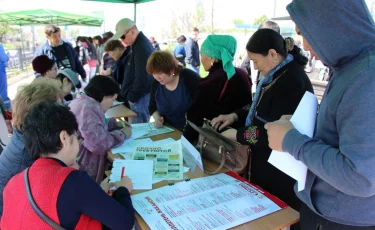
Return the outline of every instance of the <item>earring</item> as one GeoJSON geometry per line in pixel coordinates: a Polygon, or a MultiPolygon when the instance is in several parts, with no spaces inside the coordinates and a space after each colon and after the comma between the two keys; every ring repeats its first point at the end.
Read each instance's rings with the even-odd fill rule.
{"type": "Polygon", "coordinates": [[[211,61],[211,66],[213,66],[213,63],[211,61]]]}

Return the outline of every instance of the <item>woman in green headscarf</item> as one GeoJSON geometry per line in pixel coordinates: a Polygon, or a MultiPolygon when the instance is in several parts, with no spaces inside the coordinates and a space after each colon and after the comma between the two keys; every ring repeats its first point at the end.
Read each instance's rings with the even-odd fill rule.
{"type": "MultiPolygon", "coordinates": [[[[234,37],[227,35],[209,35],[203,43],[201,47],[201,61],[205,70],[209,72],[208,76],[202,80],[196,91],[192,104],[187,113],[187,119],[199,126],[203,125],[204,118],[211,120],[221,114],[226,113],[223,111],[231,112],[251,103],[251,82],[244,71],[233,66],[233,58],[235,54],[237,46],[237,42],[234,37]]],[[[198,137],[198,133],[191,127],[187,124],[183,135],[192,143],[196,141],[198,137]]]]}

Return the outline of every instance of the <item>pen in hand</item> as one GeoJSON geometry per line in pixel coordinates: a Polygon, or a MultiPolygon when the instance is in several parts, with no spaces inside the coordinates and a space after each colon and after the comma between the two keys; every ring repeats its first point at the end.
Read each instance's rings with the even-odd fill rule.
{"type": "Polygon", "coordinates": [[[255,118],[265,124],[271,122],[272,122],[272,121],[265,119],[258,114],[258,112],[255,112],[255,118]]]}

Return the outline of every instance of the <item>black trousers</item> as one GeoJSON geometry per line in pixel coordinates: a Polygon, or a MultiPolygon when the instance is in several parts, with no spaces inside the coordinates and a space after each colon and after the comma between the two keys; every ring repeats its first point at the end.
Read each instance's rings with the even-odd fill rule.
{"type": "Polygon", "coordinates": [[[375,230],[375,226],[371,227],[365,227],[351,226],[335,223],[321,217],[313,212],[306,204],[302,203],[301,205],[300,214],[300,221],[301,229],[304,230],[375,230]]]}

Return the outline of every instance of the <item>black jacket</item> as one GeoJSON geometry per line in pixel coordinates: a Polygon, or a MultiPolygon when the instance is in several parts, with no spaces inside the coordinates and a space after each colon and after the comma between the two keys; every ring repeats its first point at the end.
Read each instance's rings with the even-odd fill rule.
{"type": "MultiPolygon", "coordinates": [[[[187,120],[192,122],[198,126],[202,126],[205,118],[210,120],[222,114],[228,114],[250,103],[252,99],[251,88],[251,83],[249,78],[243,69],[236,68],[236,73],[229,81],[227,79],[227,75],[222,66],[222,62],[216,62],[211,68],[207,77],[202,79],[197,89],[191,106],[187,112],[187,120]],[[224,86],[227,81],[228,81],[227,85],[220,100],[219,99],[224,86]]],[[[186,125],[183,136],[192,143],[198,139],[198,134],[190,125],[186,125]]]]}
{"type": "Polygon", "coordinates": [[[186,56],[185,61],[186,59],[186,63],[191,65],[195,67],[199,67],[200,65],[200,59],[199,48],[198,43],[191,38],[188,38],[185,44],[186,56]]]}
{"type": "MultiPolygon", "coordinates": [[[[264,128],[264,123],[254,118],[251,126],[239,128],[237,132],[237,141],[243,144],[252,146],[251,175],[251,181],[282,200],[295,209],[299,211],[299,201],[293,190],[295,180],[280,171],[272,165],[267,162],[272,150],[268,147],[268,139],[267,132],[264,128]]],[[[306,91],[313,92],[312,85],[302,66],[293,61],[285,66],[275,73],[273,81],[268,85],[262,87],[263,94],[261,93],[258,100],[258,104],[255,109],[258,114],[269,121],[279,120],[282,115],[292,115],[295,111],[299,103],[306,91]]],[[[245,108],[236,112],[238,116],[238,122],[244,126],[250,105],[245,108]]]]}
{"type": "Polygon", "coordinates": [[[128,101],[135,103],[141,98],[147,94],[151,92],[151,85],[153,81],[153,77],[147,73],[146,68],[146,64],[149,57],[154,50],[153,46],[147,37],[140,31],[134,43],[130,48],[129,55],[126,59],[126,63],[123,82],[122,83],[120,95],[122,100],[127,102],[128,101]]]}

